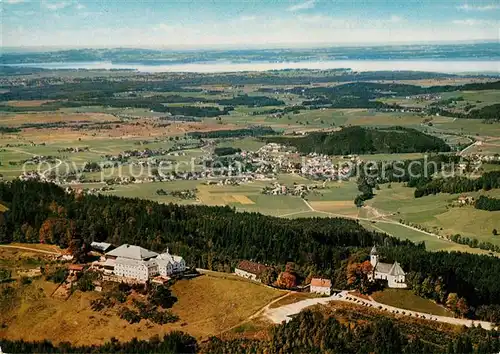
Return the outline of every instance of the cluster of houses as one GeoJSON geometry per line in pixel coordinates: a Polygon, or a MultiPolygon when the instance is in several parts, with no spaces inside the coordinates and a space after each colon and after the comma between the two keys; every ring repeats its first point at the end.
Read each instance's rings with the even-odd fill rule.
{"type": "Polygon", "coordinates": [[[88,147],[69,147],[65,148],[56,150],[60,153],[67,152],[71,153],[86,152],[90,151],[90,148],[88,147]]]}
{"type": "MultiPolygon", "coordinates": [[[[337,165],[332,162],[331,158],[325,155],[311,154],[302,157],[292,148],[270,142],[256,151],[243,151],[239,155],[244,161],[236,161],[242,166],[252,165],[251,171],[245,168],[239,169],[237,165],[230,168],[208,168],[198,171],[177,172],[172,169],[172,161],[159,159],[151,159],[150,157],[156,155],[178,155],[186,154],[182,151],[155,150],[147,149],[126,151],[116,156],[106,156],[109,163],[116,167],[130,157],[143,158],[148,158],[148,160],[134,161],[131,165],[146,168],[143,176],[132,177],[128,176],[121,176],[107,179],[105,183],[123,185],[139,183],[164,182],[180,180],[214,180],[221,185],[249,182],[255,180],[267,180],[274,179],[278,173],[291,173],[298,174],[304,177],[319,180],[335,180],[348,178],[351,171],[348,164],[337,165]],[[158,173],[153,173],[154,167],[158,169],[158,173]],[[161,166],[166,171],[160,171],[161,166]]],[[[93,180],[85,179],[84,175],[62,176],[55,178],[49,174],[36,172],[25,172],[19,178],[23,180],[33,180],[63,184],[75,184],[99,182],[103,180],[93,180]]],[[[204,162],[201,160],[193,163],[199,164],[204,162]]]]}
{"type": "Polygon", "coordinates": [[[168,249],[163,253],[159,254],[139,246],[134,245],[124,244],[115,249],[110,250],[112,245],[108,243],[92,242],[92,248],[104,254],[99,261],[92,262],[92,269],[100,271],[112,280],[121,280],[127,282],[138,282],[142,283],[150,280],[153,281],[163,283],[167,281],[173,276],[184,272],[187,268],[184,259],[180,256],[170,254],[168,249]]]}
{"type": "Polygon", "coordinates": [[[456,201],[456,205],[460,206],[473,205],[475,202],[475,198],[471,196],[465,195],[460,195],[456,201]]]}
{"type": "MultiPolygon", "coordinates": [[[[406,288],[406,274],[398,262],[390,263],[386,263],[380,262],[380,256],[375,246],[371,249],[370,256],[370,262],[372,266],[372,272],[368,277],[370,281],[381,280],[386,281],[389,288],[406,288]]],[[[235,274],[241,277],[255,281],[261,282],[261,275],[269,269],[271,268],[259,263],[246,260],[241,260],[235,269],[235,274]]],[[[329,296],[332,294],[332,283],[330,279],[320,278],[312,278],[309,286],[310,292],[322,295],[329,296]]]]}
{"type": "Polygon", "coordinates": [[[295,184],[292,186],[287,186],[276,182],[270,187],[264,187],[262,191],[263,194],[272,195],[288,195],[299,196],[303,198],[311,191],[319,189],[324,188],[324,183],[323,185],[309,184],[310,185],[304,184],[295,184]]]}
{"type": "Polygon", "coordinates": [[[149,158],[155,156],[184,156],[187,154],[182,151],[172,151],[169,149],[161,149],[163,148],[155,149],[151,149],[147,148],[142,150],[127,150],[117,155],[105,155],[105,158],[110,161],[122,161],[120,162],[127,161],[130,157],[141,158],[149,158]]]}

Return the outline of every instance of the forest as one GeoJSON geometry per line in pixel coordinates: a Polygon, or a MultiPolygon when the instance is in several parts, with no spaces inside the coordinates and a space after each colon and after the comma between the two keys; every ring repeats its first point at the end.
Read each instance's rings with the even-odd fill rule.
{"type": "Polygon", "coordinates": [[[404,353],[445,353],[449,354],[480,353],[495,353],[500,349],[499,333],[495,331],[488,331],[478,328],[461,329],[458,333],[433,328],[429,325],[418,323],[397,322],[387,317],[379,315],[361,316],[349,326],[339,321],[333,316],[325,314],[317,310],[307,310],[298,314],[293,320],[270,329],[268,338],[258,339],[236,338],[222,339],[212,336],[208,341],[198,342],[192,337],[181,332],[173,332],[161,338],[153,337],[149,341],[133,339],[131,342],[121,343],[114,339],[100,346],[71,346],[68,342],[55,345],[47,341],[39,342],[12,341],[0,339],[0,345],[5,352],[15,353],[22,352],[65,353],[97,353],[116,352],[139,353],[158,352],[165,353],[197,353],[212,354],[257,353],[279,354],[284,353],[323,353],[327,354],[340,353],[372,353],[381,354],[404,353]]]}
{"type": "Polygon", "coordinates": [[[310,218],[288,219],[266,216],[256,213],[236,212],[229,207],[221,207],[160,204],[151,201],[99,195],[75,195],[65,193],[63,189],[53,184],[17,181],[0,183],[0,201],[9,208],[0,227],[0,242],[43,242],[68,247],[76,254],[92,241],[104,241],[119,245],[125,243],[136,244],[159,252],[168,247],[176,254],[182,255],[190,266],[230,272],[240,259],[254,260],[283,269],[290,261],[296,264],[295,270],[299,279],[314,275],[330,277],[339,288],[345,287],[349,263],[365,261],[371,245],[383,245],[381,255],[391,262],[397,260],[407,272],[421,273],[424,277],[441,278],[445,297],[454,292],[467,301],[472,316],[480,305],[500,305],[500,284],[496,276],[500,273],[500,258],[461,253],[427,252],[423,244],[416,245],[409,241],[403,241],[385,234],[368,231],[355,221],[339,218],[310,218]]]}
{"type": "Polygon", "coordinates": [[[451,111],[437,107],[432,107],[428,112],[429,115],[434,115],[438,114],[442,116],[469,119],[481,119],[493,121],[498,121],[500,113],[500,104],[494,104],[483,107],[479,109],[473,109],[466,113],[458,112],[451,111]]]}
{"type": "Polygon", "coordinates": [[[267,135],[275,135],[279,133],[270,127],[264,126],[255,126],[253,127],[246,128],[227,130],[216,130],[205,132],[188,132],[186,135],[193,138],[205,138],[209,139],[216,138],[232,138],[249,136],[253,136],[257,137],[267,135]]]}
{"type": "Polygon", "coordinates": [[[480,196],[476,201],[474,205],[476,209],[486,210],[491,211],[499,211],[500,209],[500,199],[487,197],[485,196],[480,196]]]}
{"type": "MultiPolygon", "coordinates": [[[[212,85],[243,85],[248,84],[275,85],[309,85],[314,82],[353,82],[331,87],[322,87],[312,88],[300,86],[285,91],[302,95],[310,99],[325,98],[333,101],[342,97],[352,97],[361,99],[365,102],[381,97],[414,95],[432,93],[474,90],[487,90],[500,89],[500,81],[484,83],[476,83],[457,86],[452,85],[424,87],[413,85],[365,82],[373,80],[403,80],[442,77],[442,74],[415,72],[367,72],[357,73],[353,72],[343,73],[332,71],[330,75],[326,72],[319,72],[312,70],[304,70],[291,75],[286,71],[267,72],[257,73],[251,76],[243,73],[231,73],[218,75],[191,73],[158,75],[155,79],[150,81],[134,80],[134,77],[127,76],[120,80],[109,79],[104,76],[93,78],[75,78],[71,83],[53,84],[49,79],[39,78],[34,78],[28,82],[28,86],[4,87],[10,91],[0,94],[0,101],[19,100],[41,100],[45,99],[77,101],[86,101],[107,98],[113,98],[116,93],[145,91],[152,92],[202,92],[200,88],[189,88],[189,86],[212,85]]],[[[265,97],[255,100],[251,97],[238,96],[234,102],[229,101],[225,102],[232,105],[236,104],[261,106],[266,105],[274,105],[278,102],[271,98],[265,97]]],[[[274,92],[279,89],[260,88],[260,92],[274,92]]],[[[213,100],[214,104],[219,101],[213,100]]]]}
{"type": "Polygon", "coordinates": [[[138,340],[134,338],[129,342],[120,342],[114,338],[102,345],[84,346],[73,346],[69,343],[62,343],[55,345],[48,341],[32,342],[27,342],[22,340],[16,341],[5,340],[0,338],[0,348],[7,353],[166,353],[170,354],[185,353],[194,353],[198,352],[198,344],[196,339],[182,332],[175,331],[163,336],[164,338],[154,337],[149,340],[138,340]]]}
{"type": "Polygon", "coordinates": [[[271,137],[266,139],[267,142],[273,142],[296,147],[298,151],[305,154],[314,152],[322,154],[333,155],[362,154],[387,153],[439,152],[446,152],[452,149],[441,139],[423,133],[414,129],[399,127],[395,127],[380,129],[376,129],[354,126],[345,128],[339,131],[329,133],[315,132],[303,137],[294,138],[278,137],[271,137]]]}
{"type": "Polygon", "coordinates": [[[480,189],[487,191],[493,189],[500,188],[500,171],[492,171],[484,173],[481,177],[474,179],[461,176],[423,180],[421,182],[411,186],[417,187],[414,193],[416,198],[432,194],[443,193],[448,193],[452,194],[477,191],[482,190],[480,189]]]}

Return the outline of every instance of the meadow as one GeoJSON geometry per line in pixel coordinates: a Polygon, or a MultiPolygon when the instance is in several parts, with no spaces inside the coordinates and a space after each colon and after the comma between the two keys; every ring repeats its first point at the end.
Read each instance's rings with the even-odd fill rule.
{"type": "Polygon", "coordinates": [[[158,325],[145,320],[132,324],[120,319],[113,309],[97,312],[90,309],[90,301],[100,297],[100,293],[75,291],[67,301],[50,296],[58,285],[39,279],[27,285],[14,284],[14,295],[0,299],[0,321],[3,325],[0,329],[0,337],[9,339],[40,340],[48,339],[56,343],[64,341],[77,345],[88,345],[104,343],[114,337],[121,341],[128,341],[133,338],[148,339],[155,335],[162,335],[173,330],[181,330],[190,334],[199,339],[205,339],[229,329],[245,321],[272,300],[286,293],[237,277],[202,275],[196,278],[176,281],[171,290],[178,300],[171,310],[180,317],[178,322],[166,325],[158,325]]]}
{"type": "MultiPolygon", "coordinates": [[[[474,206],[453,206],[453,202],[457,200],[460,194],[440,194],[427,196],[420,198],[413,198],[413,189],[405,187],[401,184],[392,184],[390,189],[387,185],[382,185],[372,200],[366,202],[366,205],[373,207],[382,212],[394,215],[390,218],[394,220],[402,219],[408,222],[424,226],[432,232],[444,236],[457,234],[500,245],[500,238],[492,233],[492,229],[500,229],[500,212],[494,212],[475,209],[474,206]]],[[[482,191],[463,194],[476,198],[482,195],[500,197],[500,190],[493,190],[488,192],[482,191]]],[[[445,246],[434,244],[430,248],[440,248],[445,246]]],[[[394,227],[392,224],[381,227],[394,227]]],[[[432,244],[431,240],[427,241],[432,244]]]]}
{"type": "Polygon", "coordinates": [[[378,302],[395,307],[401,308],[413,311],[421,312],[441,316],[453,317],[453,313],[448,310],[444,307],[439,305],[432,301],[415,295],[411,290],[393,289],[385,289],[385,290],[376,292],[372,294],[373,299],[378,302]]]}
{"type": "MultiPolygon", "coordinates": [[[[0,112],[0,125],[6,127],[21,127],[22,131],[17,133],[1,133],[0,160],[0,179],[9,180],[18,177],[23,171],[23,162],[35,155],[51,156],[64,162],[59,172],[81,169],[86,162],[102,162],[106,160],[105,155],[116,155],[127,150],[168,149],[181,142],[188,142],[186,132],[234,129],[259,125],[269,126],[279,132],[290,133],[304,133],[320,130],[326,131],[352,125],[374,127],[402,126],[421,130],[438,136],[457,149],[475,139],[484,140],[483,145],[471,147],[466,153],[500,154],[500,123],[485,124],[482,120],[459,119],[406,112],[380,112],[372,109],[358,108],[333,109],[323,108],[279,115],[260,114],[268,110],[300,105],[307,96],[281,91],[297,85],[278,86],[254,84],[246,85],[212,84],[198,87],[201,91],[170,91],[146,90],[137,92],[138,97],[147,99],[156,96],[175,96],[197,98],[190,103],[178,102],[168,103],[172,107],[195,106],[223,106],[209,101],[234,98],[238,95],[265,96],[284,101],[287,106],[267,106],[237,105],[229,114],[211,118],[199,117],[193,122],[168,121],[164,119],[166,114],[145,108],[94,106],[63,108],[54,111],[34,112],[41,105],[55,103],[49,100],[17,101],[3,102],[8,106],[28,110],[20,113],[0,112]],[[23,124],[64,124],[58,127],[22,128],[23,124]],[[58,151],[70,147],[89,147],[88,151],[73,153],[58,151]],[[276,88],[267,92],[258,92],[261,87],[276,88]],[[430,119],[432,124],[423,124],[430,119]],[[100,124],[110,125],[103,128],[100,124]]],[[[179,180],[172,182],[141,183],[113,186],[114,190],[103,193],[132,198],[144,198],[163,203],[226,205],[239,210],[293,218],[311,216],[323,217],[344,215],[353,218],[373,218],[375,210],[382,214],[392,214],[390,218],[420,225],[442,236],[457,234],[500,245],[500,239],[492,235],[493,228],[500,229],[499,213],[477,210],[470,206],[460,208],[448,207],[459,195],[437,195],[414,199],[411,190],[395,183],[390,190],[384,185],[366,205],[374,209],[355,208],[353,200],[359,193],[355,181],[327,183],[324,189],[315,190],[306,196],[307,203],[299,197],[288,195],[264,195],[261,190],[275,182],[287,185],[317,183],[295,175],[278,175],[275,181],[257,181],[236,186],[205,185],[204,181],[179,180]],[[197,190],[197,198],[187,200],[156,193],[160,188],[166,191],[197,190]]],[[[398,225],[378,222],[374,224],[364,221],[367,227],[390,233],[398,237],[426,242],[429,249],[471,249],[398,225]]],[[[440,94],[442,100],[454,97],[463,97],[465,101],[458,101],[455,108],[460,109],[470,102],[478,108],[500,102],[499,90],[447,92],[440,94]]],[[[201,158],[207,154],[207,148],[184,150],[183,156],[167,156],[161,157],[180,165],[179,172],[201,169],[201,158]]],[[[211,147],[230,147],[254,151],[263,146],[265,141],[254,137],[210,140],[211,147]]],[[[366,161],[404,160],[421,158],[424,153],[360,155],[360,159],[366,161]]],[[[132,158],[120,168],[104,169],[105,178],[137,175],[140,168],[129,163],[140,159],[132,158]]],[[[468,78],[407,81],[400,82],[422,85],[459,84],[478,81],[468,78]]],[[[417,98],[391,97],[380,101],[423,107],[432,102],[417,98]]],[[[101,172],[90,172],[82,174],[89,181],[101,181],[101,172]]],[[[73,186],[79,188],[100,188],[104,183],[87,183],[73,186]]],[[[129,92],[118,92],[115,97],[129,98],[129,92]]],[[[317,84],[316,86],[336,86],[339,82],[317,84]]],[[[484,165],[485,170],[496,169],[496,165],[484,165]]],[[[341,157],[333,157],[333,161],[342,161],[341,157]]],[[[43,168],[55,167],[54,163],[43,168]]],[[[476,197],[482,193],[470,193],[476,197]]]]}

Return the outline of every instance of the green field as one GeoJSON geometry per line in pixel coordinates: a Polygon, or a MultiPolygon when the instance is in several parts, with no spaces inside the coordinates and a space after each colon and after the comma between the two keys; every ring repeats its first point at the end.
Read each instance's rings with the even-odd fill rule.
{"type": "Polygon", "coordinates": [[[415,243],[424,242],[427,250],[432,251],[454,251],[481,254],[489,254],[489,252],[476,248],[471,248],[465,245],[457,244],[447,240],[438,238],[421,232],[404,227],[403,225],[379,222],[374,223],[363,221],[361,223],[365,228],[379,232],[383,232],[403,240],[409,240],[415,243]]]}
{"type": "MultiPolygon", "coordinates": [[[[392,184],[392,188],[383,185],[374,198],[366,203],[384,213],[393,213],[392,220],[402,219],[406,221],[426,227],[429,231],[444,236],[458,234],[470,237],[500,245],[500,237],[492,235],[492,229],[500,229],[500,212],[493,212],[476,209],[472,206],[455,207],[449,205],[458,199],[459,194],[439,194],[417,198],[413,198],[413,189],[405,187],[400,184],[392,184]]],[[[500,196],[500,190],[494,190],[487,192],[465,193],[476,198],[480,195],[500,196]]],[[[438,244],[431,248],[441,248],[438,244]]]]}
{"type": "Polygon", "coordinates": [[[218,143],[216,147],[229,147],[238,148],[242,150],[252,151],[256,151],[260,148],[265,145],[265,143],[255,138],[247,137],[248,138],[236,139],[230,139],[224,140],[218,143]]]}
{"type": "Polygon", "coordinates": [[[386,290],[377,292],[372,295],[375,301],[388,305],[413,311],[421,312],[441,316],[453,317],[453,313],[448,310],[444,307],[439,305],[432,301],[415,295],[411,290],[393,289],[384,289],[386,290]]]}

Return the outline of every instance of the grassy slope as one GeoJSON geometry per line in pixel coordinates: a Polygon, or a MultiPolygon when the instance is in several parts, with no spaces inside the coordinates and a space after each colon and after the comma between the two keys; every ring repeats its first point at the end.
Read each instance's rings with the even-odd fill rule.
{"type": "Polygon", "coordinates": [[[122,341],[128,341],[135,337],[146,339],[156,334],[161,335],[172,330],[182,330],[200,339],[220,332],[245,320],[275,298],[283,295],[283,293],[240,278],[235,279],[230,276],[226,277],[201,276],[190,280],[182,280],[173,285],[172,289],[178,300],[172,311],[180,316],[179,322],[162,326],[150,323],[144,320],[137,324],[130,324],[116,316],[113,309],[100,312],[95,312],[90,309],[90,301],[101,296],[94,292],[84,293],[77,291],[66,301],[50,297],[56,285],[39,279],[29,286],[22,286],[19,290],[20,301],[9,304],[4,298],[0,303],[2,310],[0,314],[0,322],[8,325],[0,330],[0,337],[14,339],[35,340],[47,339],[55,342],[68,341],[74,344],[97,344],[102,343],[114,337],[122,341]]]}
{"type": "MultiPolygon", "coordinates": [[[[423,225],[435,232],[444,235],[460,233],[462,235],[477,238],[478,240],[491,242],[496,244],[500,244],[500,238],[492,235],[492,230],[495,228],[500,229],[500,212],[492,212],[475,209],[473,206],[457,207],[448,207],[449,204],[458,198],[459,194],[441,194],[428,196],[420,198],[413,198],[413,188],[407,188],[399,184],[392,184],[392,188],[388,190],[387,186],[382,186],[380,191],[376,191],[376,196],[366,204],[387,213],[396,213],[393,218],[395,220],[402,219],[417,224],[423,225]]],[[[500,190],[493,190],[488,192],[483,191],[465,194],[477,197],[480,195],[500,196],[500,190]]],[[[437,247],[442,247],[435,244],[432,248],[437,247]]]]}
{"type": "Polygon", "coordinates": [[[432,301],[419,297],[408,290],[394,289],[385,289],[384,291],[380,291],[373,294],[372,297],[378,302],[400,308],[442,316],[453,316],[453,314],[445,308],[436,304],[432,301]]]}

